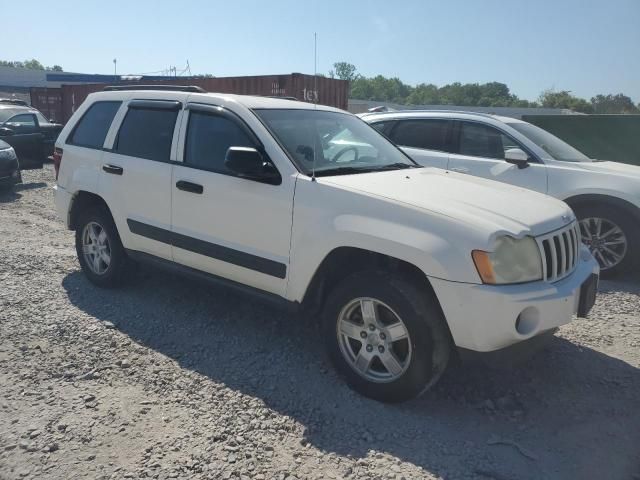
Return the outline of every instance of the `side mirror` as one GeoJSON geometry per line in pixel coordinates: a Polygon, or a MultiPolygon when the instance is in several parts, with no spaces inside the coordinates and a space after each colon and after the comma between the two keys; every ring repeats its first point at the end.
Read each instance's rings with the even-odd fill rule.
{"type": "Polygon", "coordinates": [[[281,183],[281,176],[275,167],[270,161],[266,160],[260,152],[254,148],[244,147],[230,147],[227,151],[225,158],[225,166],[240,177],[268,184],[277,185],[281,183]]]}
{"type": "Polygon", "coordinates": [[[3,126],[1,127],[0,128],[0,136],[10,136],[14,134],[14,132],[11,128],[3,126]]]}
{"type": "Polygon", "coordinates": [[[523,169],[529,167],[529,158],[527,154],[522,150],[518,148],[513,148],[505,151],[505,161],[512,164],[516,165],[519,169],[523,169]]]}

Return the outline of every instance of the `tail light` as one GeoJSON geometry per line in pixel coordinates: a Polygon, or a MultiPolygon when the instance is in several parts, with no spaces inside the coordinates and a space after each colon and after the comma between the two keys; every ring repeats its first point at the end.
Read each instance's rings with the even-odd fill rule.
{"type": "Polygon", "coordinates": [[[61,164],[63,153],[63,149],[61,148],[57,148],[57,146],[54,150],[53,159],[56,181],[58,178],[59,172],[61,164]]]}

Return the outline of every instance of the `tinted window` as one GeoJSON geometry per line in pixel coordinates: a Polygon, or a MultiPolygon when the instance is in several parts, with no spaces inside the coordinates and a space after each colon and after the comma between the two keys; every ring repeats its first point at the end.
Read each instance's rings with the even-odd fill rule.
{"type": "Polygon", "coordinates": [[[22,126],[28,126],[35,127],[35,116],[32,114],[19,114],[11,118],[6,122],[9,123],[16,124],[22,126]]]}
{"type": "Polygon", "coordinates": [[[384,133],[387,129],[387,127],[391,127],[393,123],[392,121],[389,121],[385,122],[379,122],[371,124],[370,124],[373,128],[382,133],[384,133]]]}
{"type": "Polygon", "coordinates": [[[36,112],[35,114],[38,120],[39,124],[46,124],[50,123],[48,119],[41,113],[40,112],[36,112]]]}
{"type": "Polygon", "coordinates": [[[397,144],[403,146],[442,151],[447,151],[447,133],[449,121],[443,120],[409,120],[399,122],[392,132],[392,140],[397,144]]]}
{"type": "Polygon", "coordinates": [[[170,151],[178,110],[142,108],[129,108],[120,128],[114,149],[115,152],[125,155],[159,161],[168,161],[170,157],[170,151]]]}
{"type": "Polygon", "coordinates": [[[192,110],[190,111],[185,150],[185,157],[184,161],[186,165],[197,167],[221,173],[232,173],[226,168],[224,161],[228,148],[233,146],[246,147],[254,147],[255,145],[243,130],[234,121],[222,116],[208,114],[192,110]]]}
{"type": "Polygon", "coordinates": [[[459,148],[459,154],[487,158],[505,159],[505,150],[512,148],[522,148],[515,141],[495,128],[477,123],[463,122],[461,126],[459,148]]]}
{"type": "Polygon", "coordinates": [[[97,102],[92,105],[78,122],[67,143],[92,148],[102,148],[112,121],[122,102],[97,102]]]}

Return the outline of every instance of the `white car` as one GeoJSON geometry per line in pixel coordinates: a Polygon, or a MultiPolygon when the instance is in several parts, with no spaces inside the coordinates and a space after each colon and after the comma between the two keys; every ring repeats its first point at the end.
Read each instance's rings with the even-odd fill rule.
{"type": "Polygon", "coordinates": [[[356,117],[336,109],[281,99],[202,93],[195,87],[144,90],[115,88],[90,95],[66,125],[55,146],[57,185],[55,199],[59,215],[76,234],[76,247],[80,265],[90,281],[105,288],[121,283],[131,261],[148,261],[246,290],[306,312],[321,312],[322,334],[333,362],[357,391],[382,401],[398,401],[414,397],[439,380],[455,347],[487,352],[523,342],[571,321],[574,312],[585,316],[595,301],[599,268],[587,248],[581,246],[576,220],[567,205],[550,197],[495,182],[418,166],[383,136],[356,117]]]}
{"type": "Polygon", "coordinates": [[[583,240],[600,264],[602,275],[611,276],[630,270],[640,262],[640,167],[613,162],[593,160],[555,136],[532,124],[512,118],[475,113],[440,111],[403,111],[377,114],[361,114],[362,118],[388,137],[421,165],[431,166],[503,182],[548,194],[565,201],[571,206],[579,220],[583,240]]]}

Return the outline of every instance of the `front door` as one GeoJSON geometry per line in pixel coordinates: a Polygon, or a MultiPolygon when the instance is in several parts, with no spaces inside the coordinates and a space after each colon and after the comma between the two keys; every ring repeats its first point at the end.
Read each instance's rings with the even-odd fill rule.
{"type": "Polygon", "coordinates": [[[9,119],[2,126],[9,130],[3,130],[9,134],[0,138],[13,147],[20,163],[20,167],[24,169],[41,167],[44,160],[42,153],[43,136],[40,132],[37,124],[35,115],[30,113],[16,115],[9,119]]]}
{"type": "Polygon", "coordinates": [[[449,158],[449,170],[498,181],[537,191],[547,194],[547,173],[545,165],[532,158],[526,168],[517,168],[519,166],[505,162],[505,151],[511,148],[523,148],[518,142],[499,130],[491,126],[476,122],[460,121],[459,126],[458,140],[455,144],[454,151],[449,158]]]}
{"type": "Polygon", "coordinates": [[[220,107],[190,105],[182,122],[183,140],[181,164],[174,165],[172,180],[172,236],[174,261],[193,268],[273,293],[284,295],[288,270],[295,176],[283,176],[281,185],[272,185],[238,177],[226,167],[224,161],[228,148],[233,146],[262,148],[256,137],[243,122],[230,111],[220,107]]]}

